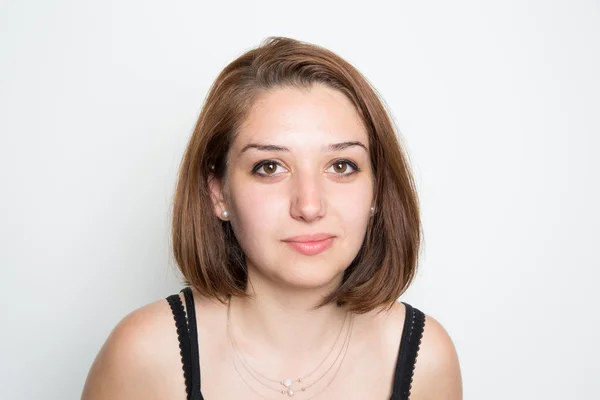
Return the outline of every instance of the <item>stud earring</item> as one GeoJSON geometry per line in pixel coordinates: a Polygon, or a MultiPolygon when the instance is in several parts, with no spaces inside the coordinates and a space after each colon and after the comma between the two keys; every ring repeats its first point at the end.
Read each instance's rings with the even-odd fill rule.
{"type": "Polygon", "coordinates": [[[375,211],[375,206],[371,206],[370,211],[371,211],[371,215],[374,215],[375,211]]]}
{"type": "Polygon", "coordinates": [[[223,219],[227,219],[229,216],[229,214],[227,210],[223,210],[221,213],[221,215],[223,219]]]}

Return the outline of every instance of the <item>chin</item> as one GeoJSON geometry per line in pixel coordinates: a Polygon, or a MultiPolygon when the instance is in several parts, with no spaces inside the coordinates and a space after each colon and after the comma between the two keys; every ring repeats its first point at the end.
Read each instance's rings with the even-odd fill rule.
{"type": "Polygon", "coordinates": [[[345,270],[352,260],[347,258],[347,251],[334,251],[314,256],[308,256],[291,253],[287,251],[267,254],[264,253],[255,258],[247,257],[250,279],[266,280],[275,287],[290,290],[323,290],[330,292],[341,284],[345,270]]]}
{"type": "Polygon", "coordinates": [[[333,269],[330,265],[326,267],[318,264],[302,263],[303,264],[289,265],[284,268],[279,270],[277,274],[277,280],[284,281],[286,286],[293,288],[309,290],[310,289],[320,289],[337,287],[341,282],[343,276],[344,270],[333,269]]]}

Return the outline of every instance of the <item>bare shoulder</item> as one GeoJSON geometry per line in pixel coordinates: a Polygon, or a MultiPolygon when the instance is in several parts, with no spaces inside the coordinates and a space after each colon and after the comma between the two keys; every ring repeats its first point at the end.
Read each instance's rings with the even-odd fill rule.
{"type": "MultiPolygon", "coordinates": [[[[462,400],[462,391],[461,374],[457,355],[454,345],[448,333],[439,321],[429,315],[425,315],[425,323],[415,366],[410,396],[410,400],[462,400]]],[[[400,342],[404,328],[407,308],[402,302],[396,302],[391,308],[372,314],[374,317],[370,321],[375,324],[372,330],[380,332],[377,341],[382,343],[379,356],[385,366],[384,370],[390,373],[382,372],[385,381],[391,382],[393,378],[393,372],[396,366],[400,342]]]]}
{"type": "Polygon", "coordinates": [[[458,357],[453,341],[444,327],[433,317],[425,315],[425,324],[414,372],[411,399],[422,400],[437,399],[462,400],[462,381],[458,357]]]}
{"type": "Polygon", "coordinates": [[[172,313],[168,302],[162,299],[135,310],[122,319],[113,330],[100,350],[89,372],[82,395],[82,400],[113,399],[149,399],[168,398],[182,389],[185,397],[185,388],[182,373],[178,340],[172,313]]]}

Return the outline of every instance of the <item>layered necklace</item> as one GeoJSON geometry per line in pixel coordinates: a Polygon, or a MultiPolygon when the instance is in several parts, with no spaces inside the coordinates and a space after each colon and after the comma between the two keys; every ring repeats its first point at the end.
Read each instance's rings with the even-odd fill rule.
{"type": "MultiPolygon", "coordinates": [[[[336,339],[331,348],[323,360],[309,373],[295,379],[288,377],[281,379],[273,379],[262,374],[250,365],[237,346],[233,332],[231,318],[231,298],[229,298],[227,313],[227,335],[231,346],[239,363],[250,377],[251,377],[262,386],[268,389],[290,397],[308,390],[323,379],[330,371],[336,367],[331,378],[325,387],[306,400],[315,398],[329,387],[337,375],[340,369],[348,349],[354,322],[354,314],[347,312],[345,316],[341,327],[336,339]],[[346,326],[346,333],[342,344],[337,355],[323,373],[314,379],[308,379],[319,370],[330,357],[339,341],[346,326]],[[296,388],[299,383],[300,387],[296,388]]],[[[237,364],[234,359],[233,365],[237,373],[245,384],[256,394],[264,399],[269,400],[265,397],[248,382],[238,368],[237,364]]]]}

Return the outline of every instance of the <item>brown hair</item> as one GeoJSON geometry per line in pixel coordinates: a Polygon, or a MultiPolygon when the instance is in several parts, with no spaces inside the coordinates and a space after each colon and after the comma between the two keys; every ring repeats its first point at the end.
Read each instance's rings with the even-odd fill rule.
{"type": "Polygon", "coordinates": [[[228,296],[245,296],[247,277],[244,253],[236,239],[230,223],[222,221],[214,215],[208,180],[212,177],[225,179],[228,153],[237,132],[256,96],[268,90],[283,86],[291,86],[306,90],[315,84],[322,84],[338,90],[348,97],[360,115],[369,135],[370,156],[374,175],[374,201],[376,212],[369,222],[364,241],[356,257],[346,270],[340,287],[323,300],[322,305],[333,302],[344,303],[355,312],[367,312],[381,306],[391,306],[409,286],[415,276],[421,239],[421,226],[417,194],[406,156],[399,144],[393,124],[381,100],[365,78],[349,63],[327,49],[311,44],[287,38],[271,37],[258,47],[243,54],[224,68],[212,85],[182,160],[174,201],[172,233],[174,257],[187,283],[197,289],[202,295],[223,301],[228,296]]]}

